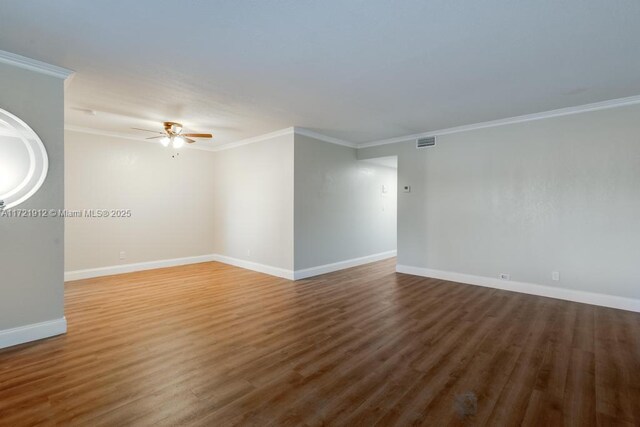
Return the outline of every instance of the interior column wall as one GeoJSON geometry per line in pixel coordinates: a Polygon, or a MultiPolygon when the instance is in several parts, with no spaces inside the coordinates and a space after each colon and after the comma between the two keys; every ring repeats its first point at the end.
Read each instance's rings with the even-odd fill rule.
{"type": "MultiPolygon", "coordinates": [[[[0,217],[0,348],[3,343],[2,330],[24,327],[42,322],[57,321],[55,328],[45,330],[44,334],[51,332],[63,332],[65,328],[63,295],[64,225],[62,218],[37,215],[37,217],[0,217]]],[[[46,149],[49,161],[48,173],[42,187],[29,199],[12,210],[57,210],[63,208],[64,189],[63,184],[64,152],[63,142],[64,94],[63,79],[28,70],[0,62],[0,107],[22,119],[38,134],[46,149]]],[[[17,338],[34,339],[28,331],[17,338]]]]}

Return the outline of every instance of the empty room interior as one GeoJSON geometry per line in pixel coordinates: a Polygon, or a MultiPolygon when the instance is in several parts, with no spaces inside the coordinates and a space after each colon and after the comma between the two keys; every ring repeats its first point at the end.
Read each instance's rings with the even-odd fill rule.
{"type": "Polygon", "coordinates": [[[504,1],[377,0],[273,1],[121,0],[4,0],[0,2],[0,426],[640,426],[640,3],[636,0],[504,1]]]}

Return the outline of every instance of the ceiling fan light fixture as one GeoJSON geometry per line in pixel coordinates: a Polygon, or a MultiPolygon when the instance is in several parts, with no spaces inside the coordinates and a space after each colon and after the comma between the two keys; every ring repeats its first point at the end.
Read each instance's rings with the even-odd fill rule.
{"type": "Polygon", "coordinates": [[[145,138],[149,140],[158,140],[165,147],[171,146],[176,149],[181,147],[188,143],[191,144],[196,142],[195,138],[205,138],[209,139],[214,137],[211,133],[182,133],[183,129],[182,124],[175,122],[163,122],[164,131],[159,131],[140,128],[133,128],[131,129],[139,130],[156,134],[155,136],[145,138]]]}
{"type": "Polygon", "coordinates": [[[178,135],[174,137],[173,138],[173,148],[177,149],[182,147],[185,143],[186,142],[183,136],[178,135]]]}

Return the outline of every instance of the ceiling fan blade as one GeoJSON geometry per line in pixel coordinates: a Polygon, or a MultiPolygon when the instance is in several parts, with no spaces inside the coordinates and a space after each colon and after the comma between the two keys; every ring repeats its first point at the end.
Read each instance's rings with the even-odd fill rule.
{"type": "Polygon", "coordinates": [[[212,138],[213,136],[212,134],[206,133],[188,133],[184,134],[181,134],[186,137],[201,138],[212,138]]]}
{"type": "Polygon", "coordinates": [[[165,135],[161,135],[152,137],[144,138],[148,140],[153,139],[161,138],[165,135]]]}
{"type": "Polygon", "coordinates": [[[139,128],[132,127],[131,129],[144,131],[149,132],[160,134],[164,134],[164,132],[154,131],[156,130],[151,130],[139,128]]]}
{"type": "Polygon", "coordinates": [[[185,137],[185,141],[188,143],[195,143],[196,141],[192,139],[185,137]]]}

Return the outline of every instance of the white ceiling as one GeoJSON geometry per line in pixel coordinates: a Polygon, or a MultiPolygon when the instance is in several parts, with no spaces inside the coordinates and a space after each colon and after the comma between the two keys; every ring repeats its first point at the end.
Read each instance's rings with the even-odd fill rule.
{"type": "Polygon", "coordinates": [[[406,0],[398,1],[360,0],[220,1],[172,0],[27,0],[0,2],[0,49],[75,70],[77,74],[68,87],[66,120],[69,125],[133,134],[131,127],[151,127],[164,120],[183,121],[190,131],[216,133],[216,144],[227,143],[292,126],[304,127],[335,138],[360,143],[640,94],[640,0],[544,0],[518,1],[406,0]]]}

